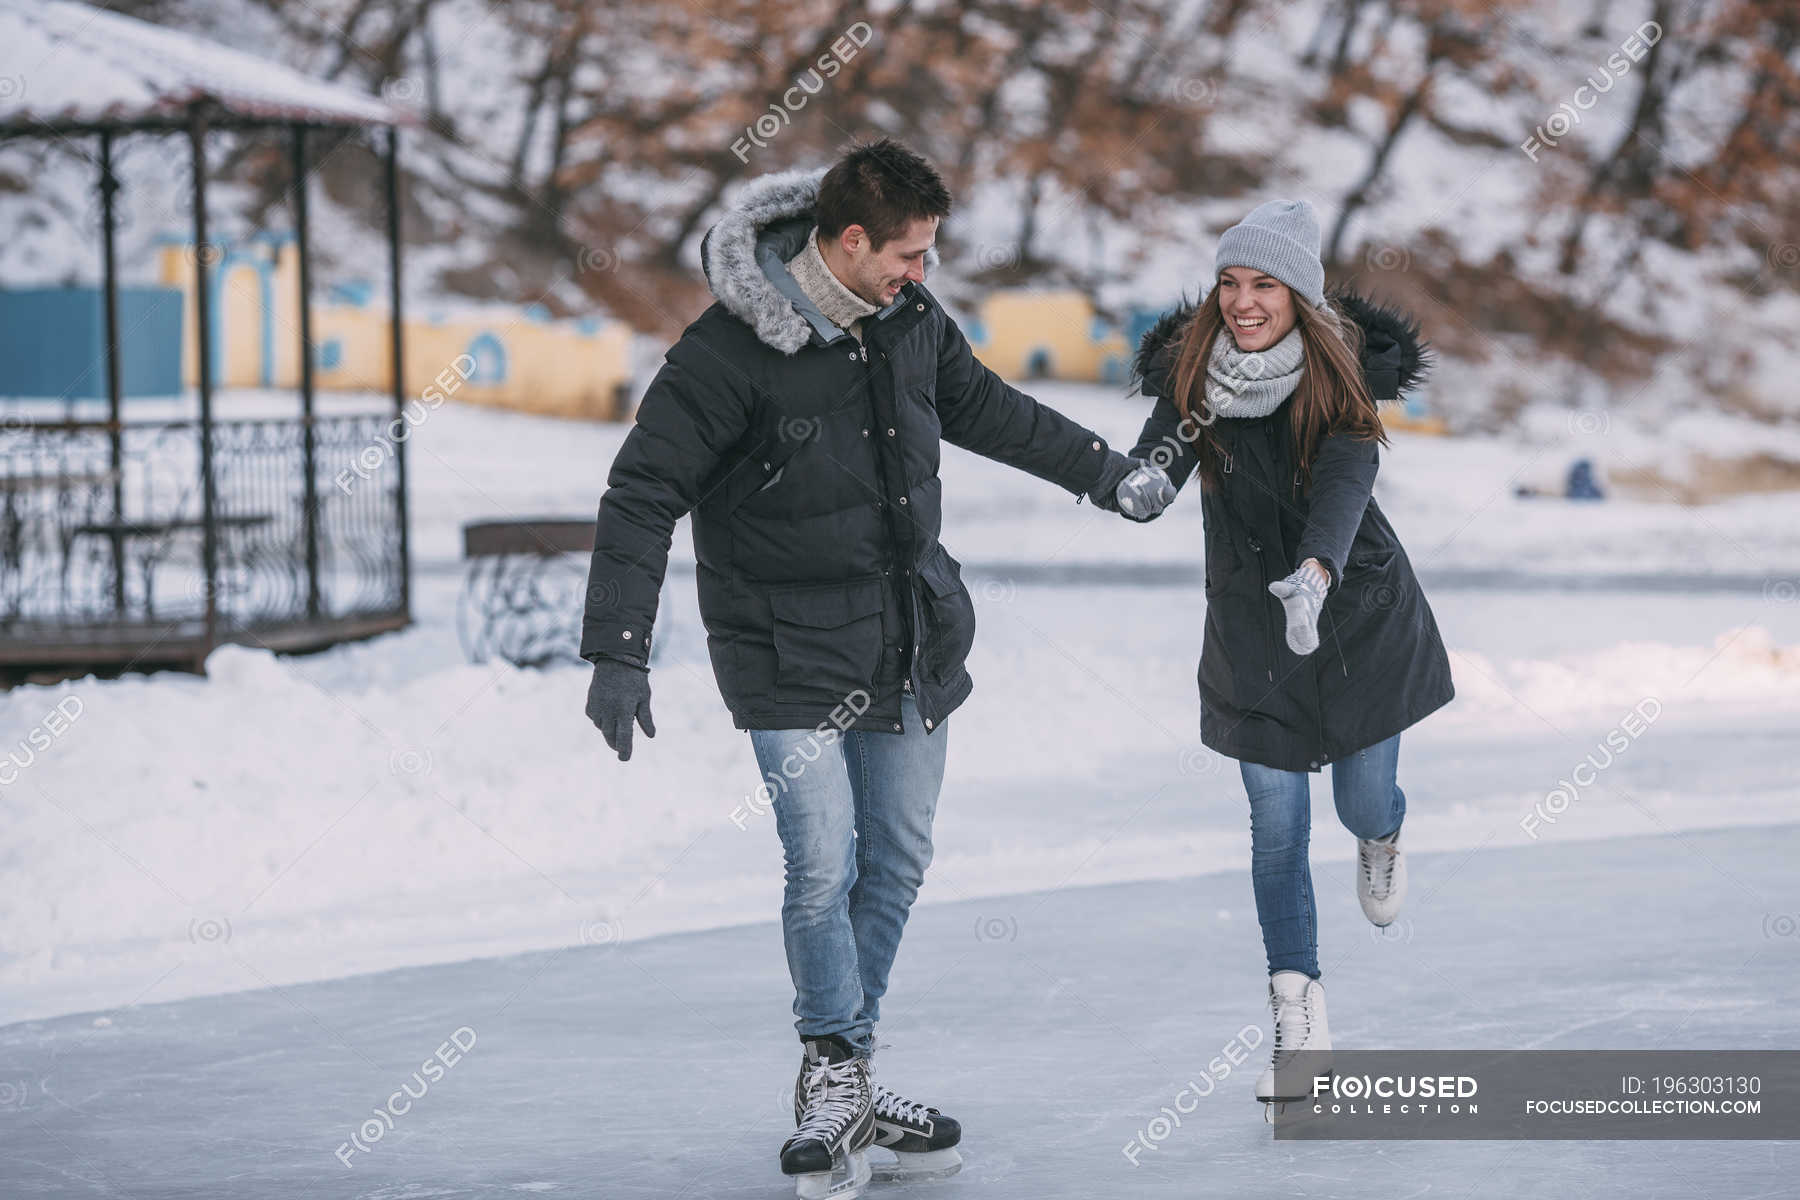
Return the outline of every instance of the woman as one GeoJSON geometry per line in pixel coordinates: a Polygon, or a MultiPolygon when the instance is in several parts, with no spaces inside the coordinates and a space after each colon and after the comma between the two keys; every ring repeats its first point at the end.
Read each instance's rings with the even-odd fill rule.
{"type": "Polygon", "coordinates": [[[1204,299],[1166,314],[1142,340],[1133,377],[1156,403],[1132,456],[1150,463],[1118,495],[1125,513],[1151,511],[1131,499],[1200,478],[1205,536],[1205,617],[1199,679],[1204,744],[1238,761],[1251,808],[1253,887],[1268,963],[1274,1027],[1271,1065],[1257,1083],[1257,1098],[1271,1102],[1303,1095],[1300,1079],[1277,1083],[1276,1072],[1299,1050],[1330,1050],[1330,1041],[1316,945],[1316,913],[1308,861],[1310,773],[1330,763],[1338,818],[1358,838],[1358,897],[1367,919],[1381,927],[1395,920],[1407,881],[1400,837],[1407,801],[1396,781],[1399,733],[1453,698],[1452,678],[1434,618],[1393,529],[1371,495],[1384,435],[1376,405],[1421,379],[1430,362],[1413,321],[1350,294],[1324,295],[1318,223],[1308,203],[1282,200],[1260,206],[1219,240],[1216,286],[1204,299]]]}

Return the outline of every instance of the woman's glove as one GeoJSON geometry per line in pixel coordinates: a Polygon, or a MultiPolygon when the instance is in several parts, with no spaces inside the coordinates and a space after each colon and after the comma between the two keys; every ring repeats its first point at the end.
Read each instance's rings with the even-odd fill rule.
{"type": "Polygon", "coordinates": [[[1317,623],[1326,594],[1328,575],[1315,560],[1309,559],[1289,576],[1268,585],[1268,591],[1282,602],[1286,618],[1286,641],[1291,651],[1300,656],[1308,655],[1319,647],[1317,623]]]}
{"type": "Polygon", "coordinates": [[[1132,459],[1115,451],[1110,453],[1087,497],[1098,507],[1110,512],[1120,513],[1136,521],[1145,522],[1160,514],[1175,498],[1175,489],[1163,470],[1140,460],[1132,459]]]}
{"type": "Polygon", "coordinates": [[[1133,471],[1116,486],[1115,497],[1121,513],[1131,519],[1142,522],[1152,519],[1174,502],[1177,492],[1163,468],[1139,461],[1133,471]]]}

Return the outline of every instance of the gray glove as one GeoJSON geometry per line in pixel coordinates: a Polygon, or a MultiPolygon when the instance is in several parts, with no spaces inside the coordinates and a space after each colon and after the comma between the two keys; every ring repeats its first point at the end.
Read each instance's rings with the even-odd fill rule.
{"type": "Polygon", "coordinates": [[[1304,563],[1284,580],[1274,581],[1268,585],[1269,592],[1281,600],[1286,615],[1286,641],[1291,651],[1300,656],[1308,655],[1319,647],[1317,624],[1326,593],[1325,573],[1322,567],[1316,571],[1304,563]]]}
{"type": "Polygon", "coordinates": [[[620,761],[628,761],[631,756],[634,717],[647,737],[655,737],[655,731],[651,715],[648,670],[613,659],[603,658],[596,660],[586,702],[586,714],[603,735],[609,747],[617,752],[620,761]]]}
{"type": "Polygon", "coordinates": [[[1135,469],[1117,485],[1115,496],[1120,512],[1131,519],[1142,522],[1152,519],[1174,502],[1177,493],[1174,485],[1162,468],[1138,460],[1135,469]]]}

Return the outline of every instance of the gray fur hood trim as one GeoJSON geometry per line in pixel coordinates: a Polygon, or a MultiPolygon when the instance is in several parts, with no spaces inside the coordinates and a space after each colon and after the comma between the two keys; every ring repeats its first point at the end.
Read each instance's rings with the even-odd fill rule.
{"type": "MultiPolygon", "coordinates": [[[[795,307],[798,289],[785,269],[785,258],[799,251],[810,228],[810,218],[826,168],[785,171],[761,176],[744,185],[703,239],[701,249],[702,267],[712,294],[730,312],[751,327],[761,341],[784,354],[793,354],[809,342],[823,318],[795,307]],[[785,277],[778,281],[770,277],[771,270],[785,277]]],[[[939,264],[935,248],[927,252],[925,265],[928,273],[939,264]]],[[[891,305],[875,316],[884,318],[896,305],[891,305]]]]}

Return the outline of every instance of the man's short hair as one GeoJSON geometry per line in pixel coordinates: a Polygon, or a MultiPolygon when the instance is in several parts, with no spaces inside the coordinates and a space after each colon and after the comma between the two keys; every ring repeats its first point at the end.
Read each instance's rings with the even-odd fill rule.
{"type": "Polygon", "coordinates": [[[835,237],[851,225],[861,225],[868,233],[875,250],[903,232],[916,219],[948,216],[951,203],[950,193],[932,165],[898,141],[886,137],[872,143],[857,145],[830,168],[820,183],[815,214],[821,238],[835,237]]]}

